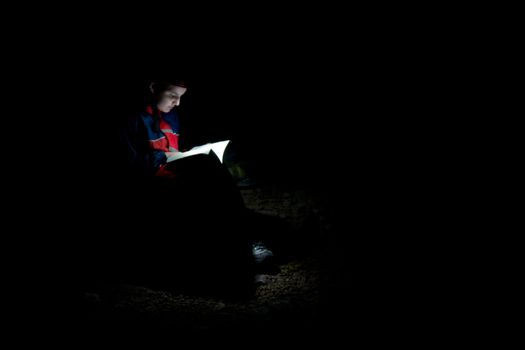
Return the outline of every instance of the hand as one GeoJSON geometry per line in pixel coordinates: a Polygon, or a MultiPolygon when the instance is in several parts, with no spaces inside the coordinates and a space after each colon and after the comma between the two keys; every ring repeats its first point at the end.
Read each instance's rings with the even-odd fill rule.
{"type": "Polygon", "coordinates": [[[174,151],[172,152],[165,152],[166,157],[168,158],[177,154],[181,152],[177,151],[174,151]]]}

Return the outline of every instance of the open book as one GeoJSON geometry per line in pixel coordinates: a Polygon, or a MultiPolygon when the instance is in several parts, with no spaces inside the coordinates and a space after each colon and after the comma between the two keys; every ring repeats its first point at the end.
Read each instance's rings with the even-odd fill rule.
{"type": "Polygon", "coordinates": [[[199,146],[194,147],[188,151],[182,152],[178,152],[174,155],[167,158],[168,163],[179,159],[198,154],[209,154],[211,150],[216,154],[220,161],[223,162],[223,157],[225,150],[227,146],[230,142],[230,140],[224,140],[226,141],[221,141],[213,143],[209,143],[199,146]]]}

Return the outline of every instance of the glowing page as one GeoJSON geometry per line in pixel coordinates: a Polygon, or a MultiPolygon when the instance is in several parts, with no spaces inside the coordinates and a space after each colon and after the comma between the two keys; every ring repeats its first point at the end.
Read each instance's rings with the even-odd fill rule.
{"type": "Polygon", "coordinates": [[[174,155],[167,158],[167,162],[171,162],[180,159],[190,156],[198,154],[209,154],[210,150],[214,152],[222,163],[225,150],[230,141],[231,140],[224,140],[226,141],[221,141],[213,143],[209,143],[199,146],[194,147],[188,151],[184,152],[178,152],[174,155]]]}

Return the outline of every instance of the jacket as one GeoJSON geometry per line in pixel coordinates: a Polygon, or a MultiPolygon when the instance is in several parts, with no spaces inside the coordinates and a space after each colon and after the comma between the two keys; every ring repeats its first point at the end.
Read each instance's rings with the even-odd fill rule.
{"type": "Polygon", "coordinates": [[[179,118],[175,110],[165,113],[159,111],[148,105],[142,112],[128,118],[125,128],[121,132],[121,136],[125,149],[128,166],[133,170],[143,175],[155,175],[162,167],[166,162],[166,152],[179,150],[179,137],[180,127],[179,118]]]}

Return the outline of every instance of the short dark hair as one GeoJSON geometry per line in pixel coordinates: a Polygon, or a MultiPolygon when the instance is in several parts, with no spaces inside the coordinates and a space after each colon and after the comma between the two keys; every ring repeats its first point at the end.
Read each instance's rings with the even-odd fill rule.
{"type": "Polygon", "coordinates": [[[163,78],[151,79],[150,83],[152,84],[155,94],[161,93],[162,92],[166,90],[170,86],[179,86],[181,87],[188,88],[188,83],[186,79],[178,77],[161,77],[163,78]]]}

